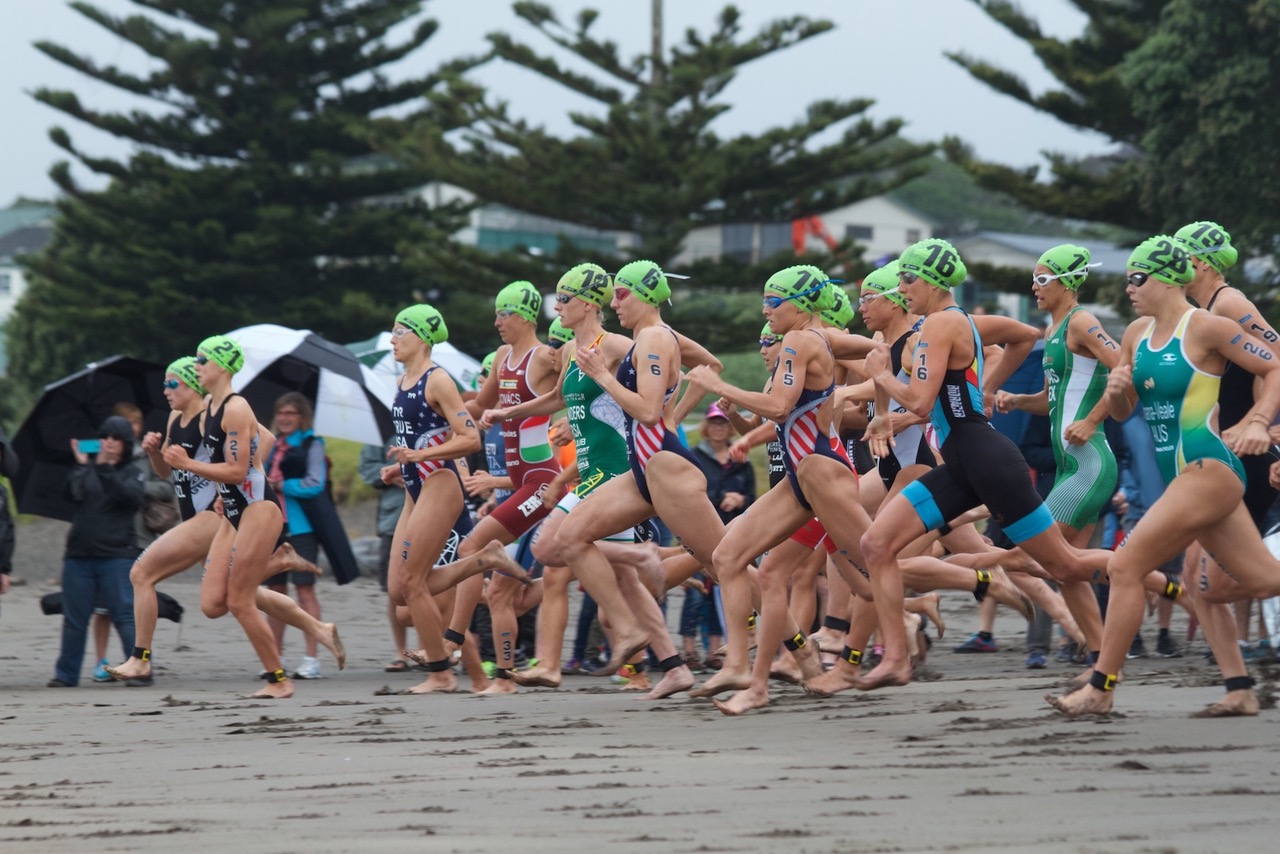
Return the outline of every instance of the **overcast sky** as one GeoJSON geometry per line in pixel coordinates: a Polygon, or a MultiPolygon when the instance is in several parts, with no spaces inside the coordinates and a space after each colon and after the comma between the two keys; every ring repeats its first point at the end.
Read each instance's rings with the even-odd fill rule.
{"type": "MultiPolygon", "coordinates": [[[[809,103],[823,98],[874,98],[873,119],[904,118],[906,137],[923,142],[954,133],[971,142],[980,156],[1014,165],[1043,163],[1040,151],[1055,150],[1081,155],[1105,151],[1107,142],[1098,135],[1074,131],[984,87],[943,56],[944,51],[963,50],[1019,73],[1037,93],[1053,83],[1029,50],[967,0],[812,0],[781,4],[774,0],[738,0],[746,34],[781,14],[801,13],[835,22],[835,30],[745,67],[724,95],[734,106],[715,127],[722,134],[748,133],[798,120],[809,103]]],[[[73,91],[89,106],[111,109],[147,109],[145,104],[51,60],[31,45],[47,39],[106,64],[142,73],[150,59],[58,0],[0,0],[0,119],[5,130],[0,156],[0,208],[18,197],[52,198],[56,190],[46,173],[64,153],[48,140],[48,127],[63,125],[79,149],[95,156],[127,157],[129,146],[35,101],[29,93],[42,86],[73,91]]],[[[502,29],[580,71],[589,68],[551,45],[511,12],[508,0],[435,0],[426,4],[426,12],[440,21],[442,29],[418,54],[399,65],[405,75],[430,69],[449,57],[483,51],[485,33],[502,29]]],[[[517,67],[495,62],[472,75],[518,114],[557,133],[569,134],[568,111],[593,109],[593,103],[517,67]]],[[[650,2],[640,0],[545,0],[568,23],[583,6],[603,11],[592,32],[620,43],[625,57],[648,50],[650,2]]],[[[666,0],[666,44],[682,40],[687,27],[706,33],[724,4],[716,0],[666,0]]],[[[1037,0],[1032,6],[1044,32],[1064,36],[1077,35],[1086,20],[1065,0],[1037,0]]],[[[127,0],[96,0],[95,5],[113,15],[128,15],[142,10],[127,0]]],[[[78,165],[74,174],[93,187],[102,183],[78,165]]]]}

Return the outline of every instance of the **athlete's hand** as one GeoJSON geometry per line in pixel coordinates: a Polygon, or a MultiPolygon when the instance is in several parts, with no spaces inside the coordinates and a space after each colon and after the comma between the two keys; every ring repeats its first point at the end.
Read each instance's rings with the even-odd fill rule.
{"type": "Polygon", "coordinates": [[[1132,365],[1122,364],[1110,370],[1107,381],[1105,394],[1114,397],[1126,395],[1129,390],[1133,388],[1132,365]]]}
{"type": "Polygon", "coordinates": [[[1280,462],[1276,462],[1271,465],[1269,469],[1269,484],[1276,489],[1280,489],[1280,462]]]}
{"type": "Polygon", "coordinates": [[[549,440],[551,444],[558,447],[563,447],[574,443],[574,438],[567,418],[561,417],[551,424],[549,430],[549,440]]]}
{"type": "Polygon", "coordinates": [[[142,439],[141,446],[146,453],[151,454],[158,453],[163,442],[163,436],[158,432],[153,431],[145,434],[142,439]]]}
{"type": "Polygon", "coordinates": [[[380,477],[382,482],[390,486],[398,486],[403,487],[404,483],[399,465],[389,465],[380,468],[380,477]]]}
{"type": "Polygon", "coordinates": [[[545,506],[554,508],[559,501],[568,492],[566,482],[557,478],[548,483],[542,494],[542,501],[545,506]]]}
{"type": "Polygon", "coordinates": [[[481,428],[487,430],[495,424],[507,420],[509,409],[505,408],[499,408],[485,410],[478,421],[481,428]]]}
{"type": "Polygon", "coordinates": [[[1251,419],[1240,423],[1222,432],[1222,438],[1230,450],[1238,456],[1250,456],[1264,454],[1271,448],[1271,442],[1268,427],[1260,421],[1251,419]]]}
{"type": "Polygon", "coordinates": [[[180,446],[171,444],[164,451],[162,455],[163,461],[172,468],[182,470],[188,470],[191,459],[185,448],[180,446]]]}
{"type": "Polygon", "coordinates": [[[497,478],[484,471],[478,471],[462,479],[463,487],[468,494],[474,496],[481,494],[494,489],[498,481],[497,478]]]}
{"type": "Polygon", "coordinates": [[[575,358],[580,370],[592,379],[598,382],[608,374],[607,359],[597,348],[575,348],[575,358]]]}
{"type": "Polygon", "coordinates": [[[393,447],[388,450],[387,457],[400,464],[413,464],[426,460],[426,449],[418,450],[402,447],[393,447]]]}
{"type": "Polygon", "coordinates": [[[726,512],[732,512],[741,508],[745,505],[746,501],[745,496],[737,492],[726,492],[723,497],[719,505],[720,510],[726,512]]]}
{"type": "Polygon", "coordinates": [[[888,456],[895,444],[892,419],[888,413],[877,413],[869,422],[863,436],[863,440],[868,446],[874,457],[879,458],[888,456]]]}
{"type": "Polygon", "coordinates": [[[890,350],[888,346],[880,342],[876,342],[875,347],[867,355],[864,361],[864,370],[868,378],[872,378],[888,369],[890,365],[890,350]]]}
{"type": "Polygon", "coordinates": [[[697,365],[689,370],[685,375],[685,379],[691,384],[717,395],[721,395],[724,384],[719,374],[708,365],[697,365]]]}
{"type": "Polygon", "coordinates": [[[1069,444],[1077,446],[1082,446],[1088,443],[1096,431],[1096,426],[1084,419],[1070,423],[1064,430],[1064,437],[1069,444]]]}
{"type": "Polygon", "coordinates": [[[733,442],[729,447],[728,452],[732,460],[737,463],[743,463],[748,457],[751,446],[749,442],[744,439],[740,439],[733,442]]]}

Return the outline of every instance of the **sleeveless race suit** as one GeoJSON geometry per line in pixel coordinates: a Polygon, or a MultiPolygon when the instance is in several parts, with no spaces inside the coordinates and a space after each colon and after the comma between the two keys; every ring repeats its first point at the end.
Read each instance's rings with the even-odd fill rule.
{"type": "MultiPolygon", "coordinates": [[[[186,521],[200,512],[211,509],[217,492],[217,487],[213,482],[182,469],[173,469],[172,480],[177,498],[181,520],[186,521]]],[[[208,450],[201,432],[199,414],[183,427],[180,415],[169,424],[166,438],[167,444],[183,448],[194,461],[209,462],[208,450]]]]}
{"type": "MultiPolygon", "coordinates": [[[[683,457],[701,473],[701,468],[692,453],[682,445],[675,434],[668,432],[664,420],[660,418],[654,426],[644,426],[624,411],[626,436],[629,462],[639,493],[646,502],[652,504],[652,500],[645,475],[645,470],[650,460],[661,451],[669,451],[683,457]]],[[[616,379],[628,391],[636,392],[638,388],[638,374],[634,364],[635,348],[634,343],[618,368],[616,379]]],[[[678,388],[678,382],[664,391],[664,407],[678,388]]]]}
{"type": "MultiPolygon", "coordinates": [[[[244,480],[238,484],[217,483],[217,491],[222,499],[225,517],[237,530],[244,511],[251,504],[265,500],[276,504],[274,492],[267,483],[263,472],[257,469],[254,464],[258,446],[258,436],[256,428],[248,444],[249,466],[244,480]]],[[[233,393],[224,400],[221,408],[215,414],[212,399],[207,406],[205,415],[204,442],[210,463],[219,464],[227,462],[224,449],[228,438],[222,426],[222,419],[227,403],[237,395],[233,393]]]]}
{"type": "MultiPolygon", "coordinates": [[[[408,390],[398,386],[392,409],[392,421],[395,432],[394,445],[419,450],[440,445],[448,438],[451,428],[447,420],[430,405],[426,392],[429,376],[440,367],[433,366],[408,390]]],[[[400,469],[407,493],[414,502],[418,501],[425,479],[438,470],[451,472],[461,491],[461,480],[454,460],[431,460],[417,463],[401,463],[400,469]]],[[[440,562],[449,562],[456,552],[457,544],[472,528],[470,514],[464,504],[463,509],[455,522],[440,562]]]]}
{"type": "MultiPolygon", "coordinates": [[[[943,464],[906,487],[901,494],[910,501],[927,530],[935,530],[970,509],[984,503],[1013,543],[1029,540],[1053,526],[1053,518],[1034,489],[1028,464],[1014,443],[991,426],[984,413],[981,386],[983,360],[981,340],[974,322],[965,315],[972,333],[974,358],[964,369],[947,368],[930,416],[939,443],[943,464]]],[[[957,305],[943,310],[963,312],[957,305]]]]}
{"type": "MultiPolygon", "coordinates": [[[[1242,420],[1254,404],[1253,386],[1255,377],[1252,373],[1228,360],[1221,378],[1218,400],[1218,423],[1220,431],[1228,429],[1242,420]]],[[[1260,532],[1270,509],[1275,502],[1277,493],[1269,484],[1269,467],[1274,458],[1268,454],[1240,457],[1246,476],[1244,503],[1260,532]]],[[[1211,309],[1218,296],[1226,285],[1216,291],[1205,306],[1206,311],[1211,309]]]]}
{"type": "MultiPolygon", "coordinates": [[[[520,419],[510,419],[502,422],[507,472],[513,483],[513,494],[490,513],[515,538],[529,531],[551,511],[542,500],[542,492],[561,470],[549,441],[550,417],[546,415],[520,419]]],[[[498,407],[509,408],[533,400],[538,396],[528,384],[528,371],[535,353],[543,344],[532,347],[516,365],[510,365],[510,350],[498,368],[498,407]]]]}
{"type": "MultiPolygon", "coordinates": [[[[923,423],[911,426],[894,435],[895,443],[889,455],[878,460],[878,473],[886,488],[891,488],[898,474],[910,465],[925,465],[933,469],[937,464],[936,456],[927,441],[923,423]]],[[[897,378],[904,382],[909,382],[909,368],[903,366],[903,356],[908,339],[917,331],[917,327],[913,327],[897,339],[890,347],[890,368],[897,378]]],[[[891,413],[906,414],[906,409],[899,403],[891,399],[889,403],[891,413]]]]}
{"type": "Polygon", "coordinates": [[[1155,444],[1157,463],[1166,486],[1190,463],[1204,459],[1213,459],[1225,463],[1245,483],[1246,477],[1242,463],[1228,448],[1219,435],[1216,417],[1221,376],[1200,370],[1185,353],[1183,341],[1189,321],[1196,309],[1189,309],[1179,321],[1169,341],[1159,349],[1150,345],[1155,319],[1145,330],[1135,349],[1133,381],[1155,444]]]}
{"type": "MultiPolygon", "coordinates": [[[[839,461],[853,471],[852,465],[843,452],[843,447],[838,438],[831,433],[824,434],[818,423],[818,411],[834,391],[835,386],[833,382],[823,389],[803,389],[792,410],[781,424],[776,425],[776,432],[783,451],[783,464],[789,483],[799,504],[807,510],[812,510],[799,485],[796,468],[803,459],[812,455],[826,456],[839,461]]],[[[775,371],[786,359],[789,349],[785,347],[775,367],[775,371]]],[[[822,342],[829,347],[824,337],[822,342]]]]}
{"type": "Polygon", "coordinates": [[[1072,353],[1067,344],[1069,325],[1073,316],[1082,309],[1078,306],[1071,310],[1048,338],[1043,351],[1042,362],[1046,380],[1057,475],[1053,488],[1044,500],[1055,520],[1078,530],[1095,523],[1115,492],[1119,468],[1102,430],[1097,430],[1083,447],[1066,442],[1064,431],[1072,423],[1084,419],[1100,401],[1106,386],[1108,369],[1094,358],[1072,353]]]}

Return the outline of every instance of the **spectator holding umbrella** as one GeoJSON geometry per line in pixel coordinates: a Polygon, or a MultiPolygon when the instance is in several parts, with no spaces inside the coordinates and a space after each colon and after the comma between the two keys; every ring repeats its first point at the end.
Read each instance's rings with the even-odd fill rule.
{"type": "Polygon", "coordinates": [[[133,536],[133,518],[144,503],[146,475],[132,463],[133,430],[127,419],[113,415],[104,421],[99,431],[99,450],[89,454],[90,447],[81,448],[81,440],[73,439],[70,444],[77,464],[67,477],[66,496],[76,507],[67,541],[63,569],[63,628],[60,654],[49,687],[75,687],[79,682],[88,627],[96,599],[102,597],[128,655],[134,644],[133,595],[128,573],[139,552],[133,536]]]}

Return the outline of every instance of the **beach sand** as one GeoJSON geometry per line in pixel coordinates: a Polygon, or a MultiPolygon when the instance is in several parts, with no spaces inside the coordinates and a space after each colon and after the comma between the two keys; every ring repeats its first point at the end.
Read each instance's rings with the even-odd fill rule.
{"type": "MultiPolygon", "coordinates": [[[[1116,697],[1119,714],[1100,720],[1064,720],[1042,700],[1079,667],[1051,662],[1047,671],[1024,670],[1020,620],[1003,610],[997,624],[998,654],[954,655],[950,651],[977,623],[972,598],[960,593],[943,597],[950,632],[932,654],[921,679],[903,688],[817,700],[793,686],[775,686],[770,709],[725,719],[706,700],[643,701],[602,679],[568,675],[561,691],[527,690],[513,697],[398,695],[422,675],[383,673],[391,652],[380,590],[367,580],[342,588],[321,581],[325,618],[338,620],[351,657],[342,674],[325,658],[325,680],[299,682],[294,700],[272,702],[239,699],[256,688],[258,666],[237,624],[200,615],[196,572],[162,586],[188,608],[181,627],[161,621],[155,644],[157,683],[149,689],[91,682],[89,654],[80,688],[49,689],[61,620],[39,614],[42,580],[16,588],[3,599],[0,734],[0,851],[208,851],[252,852],[436,851],[905,852],[915,851],[1176,852],[1272,850],[1279,824],[1273,799],[1280,795],[1280,714],[1270,707],[1258,718],[1210,721],[1188,716],[1223,694],[1198,642],[1182,658],[1133,660],[1116,697]]],[[[1271,696],[1277,672],[1254,666],[1264,698],[1271,696]]],[[[287,660],[295,665],[301,642],[291,633],[287,660]]]]}

